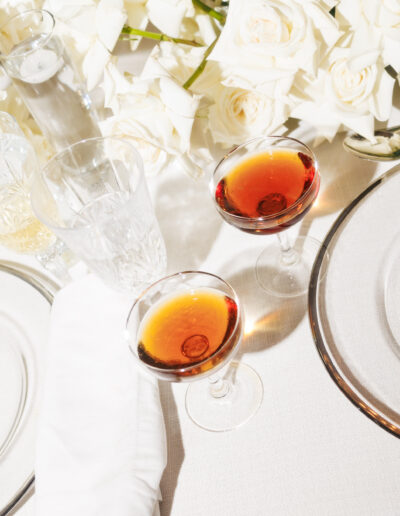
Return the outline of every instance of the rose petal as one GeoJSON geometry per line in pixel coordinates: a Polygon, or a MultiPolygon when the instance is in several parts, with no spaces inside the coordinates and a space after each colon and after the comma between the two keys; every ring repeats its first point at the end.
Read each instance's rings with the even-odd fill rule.
{"type": "Polygon", "coordinates": [[[253,85],[256,85],[256,90],[272,95],[272,92],[279,92],[281,96],[288,94],[289,91],[293,83],[294,77],[293,72],[277,68],[265,70],[246,67],[228,67],[222,69],[223,77],[221,83],[228,87],[234,87],[246,89],[252,89],[253,85]]]}
{"type": "Polygon", "coordinates": [[[367,51],[363,54],[355,55],[351,57],[347,60],[347,66],[350,71],[354,73],[361,71],[366,68],[375,64],[379,58],[381,54],[381,50],[370,50],[372,51],[367,51]]]}
{"type": "MultiPolygon", "coordinates": [[[[125,2],[125,7],[127,14],[127,25],[141,30],[145,30],[148,23],[148,19],[146,7],[140,3],[131,3],[125,2]]],[[[130,40],[130,47],[132,51],[136,50],[142,38],[140,36],[136,36],[130,40]]]]}
{"type": "Polygon", "coordinates": [[[106,65],[110,58],[110,54],[108,51],[100,41],[96,40],[88,52],[83,61],[82,65],[82,69],[85,76],[87,80],[87,87],[90,92],[93,88],[97,85],[101,79],[106,65]]]}
{"type": "Polygon", "coordinates": [[[346,126],[353,131],[363,136],[368,139],[373,139],[374,131],[374,118],[372,114],[370,114],[355,116],[347,113],[343,113],[339,115],[341,120],[342,124],[346,126]]]}
{"type": "Polygon", "coordinates": [[[102,84],[102,88],[104,92],[104,105],[105,107],[113,109],[114,113],[116,110],[116,106],[115,99],[116,95],[123,95],[129,92],[131,88],[131,84],[121,72],[117,67],[114,59],[109,61],[104,71],[104,78],[102,84]]]}
{"type": "MultiPolygon", "coordinates": [[[[11,79],[10,78],[6,73],[3,67],[0,67],[0,90],[3,90],[3,93],[5,93],[5,90],[9,87],[11,83],[11,79]]],[[[7,95],[4,95],[4,99],[5,97],[7,95]]]]}
{"type": "Polygon", "coordinates": [[[390,64],[396,71],[400,71],[400,41],[399,36],[399,32],[397,28],[396,33],[396,39],[391,37],[392,33],[391,31],[387,36],[384,37],[384,42],[383,57],[385,64],[390,64]]]}
{"type": "Polygon", "coordinates": [[[158,58],[159,54],[159,47],[156,46],[147,58],[140,76],[143,79],[149,79],[161,77],[169,77],[170,75],[168,71],[164,68],[158,58]]]}
{"type": "Polygon", "coordinates": [[[88,7],[94,7],[96,3],[92,0],[46,0],[43,5],[43,9],[45,9],[49,11],[55,16],[59,19],[67,20],[78,19],[80,14],[86,12],[88,7]]]}
{"type": "Polygon", "coordinates": [[[373,19],[378,20],[379,25],[383,27],[392,28],[392,27],[398,29],[400,22],[400,13],[398,4],[394,3],[391,7],[383,5],[380,6],[379,17],[373,19]]]}
{"type": "Polygon", "coordinates": [[[196,21],[198,25],[200,34],[203,41],[204,41],[205,45],[209,46],[213,42],[217,35],[216,27],[212,20],[210,16],[206,14],[198,14],[196,17],[196,21]]]}
{"type": "Polygon", "coordinates": [[[75,0],[71,2],[67,0],[52,0],[48,7],[46,1],[44,8],[46,8],[56,16],[57,20],[63,21],[68,28],[85,35],[96,35],[96,27],[93,21],[96,15],[96,3],[92,0],[88,0],[81,2],[75,0]]]}
{"type": "Polygon", "coordinates": [[[97,30],[98,38],[111,53],[119,37],[127,16],[127,15],[123,8],[123,0],[100,0],[96,13],[96,17],[95,21],[97,30]]]}
{"type": "Polygon", "coordinates": [[[322,9],[321,6],[313,3],[310,3],[307,9],[307,12],[313,21],[314,26],[318,31],[319,37],[323,39],[328,46],[329,47],[333,46],[341,35],[341,33],[339,30],[337,21],[326,9],[322,9]]]}
{"type": "Polygon", "coordinates": [[[174,1],[176,2],[169,2],[165,0],[148,0],[146,5],[149,19],[160,31],[172,37],[178,37],[182,22],[187,10],[187,7],[184,2],[174,1]]]}
{"type": "Polygon", "coordinates": [[[181,138],[183,144],[183,148],[186,152],[190,143],[190,137],[195,115],[199,102],[199,97],[191,94],[173,81],[171,78],[164,77],[160,79],[160,97],[168,112],[170,119],[181,138]]]}
{"type": "Polygon", "coordinates": [[[375,94],[372,98],[371,110],[374,115],[378,120],[383,121],[387,120],[389,118],[392,108],[392,104],[393,90],[395,82],[395,79],[390,76],[385,70],[382,70],[380,78],[376,83],[375,88],[375,94]]]}
{"type": "Polygon", "coordinates": [[[315,127],[317,134],[317,139],[325,138],[329,141],[332,141],[340,127],[341,123],[337,116],[336,117],[333,109],[332,111],[332,106],[326,103],[318,104],[310,101],[306,101],[293,108],[291,112],[291,116],[309,123],[311,126],[315,127]]]}
{"type": "Polygon", "coordinates": [[[340,0],[339,4],[336,7],[336,18],[343,24],[347,23],[349,25],[357,26],[358,22],[362,19],[362,6],[361,1],[357,0],[340,0]]]}

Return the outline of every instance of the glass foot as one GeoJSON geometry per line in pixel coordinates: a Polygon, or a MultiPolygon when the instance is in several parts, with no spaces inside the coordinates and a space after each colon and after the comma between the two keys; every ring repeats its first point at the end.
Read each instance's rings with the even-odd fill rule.
{"type": "MultiPolygon", "coordinates": [[[[296,255],[295,260],[290,265],[283,262],[281,248],[278,240],[272,241],[270,245],[261,252],[256,264],[256,273],[257,279],[261,287],[269,293],[281,297],[294,297],[305,294],[308,290],[310,277],[314,261],[321,247],[321,243],[317,240],[311,237],[298,237],[292,249],[296,255]]],[[[329,258],[326,252],[318,280],[321,280],[325,275],[326,269],[329,258]]]]}
{"type": "Polygon", "coordinates": [[[193,382],[186,391],[186,409],[189,416],[195,424],[208,431],[221,432],[232,430],[247,422],[257,411],[262,402],[263,394],[263,386],[260,378],[256,372],[249,366],[239,362],[231,362],[227,374],[231,380],[227,394],[219,398],[213,397],[210,392],[210,380],[202,380],[193,382]]]}

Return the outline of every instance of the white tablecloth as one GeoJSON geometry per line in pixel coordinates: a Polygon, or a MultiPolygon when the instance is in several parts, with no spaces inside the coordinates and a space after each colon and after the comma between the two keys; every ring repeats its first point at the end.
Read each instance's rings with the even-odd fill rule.
{"type": "MultiPolygon", "coordinates": [[[[264,319],[259,328],[244,340],[242,360],[258,371],[264,386],[264,400],[256,416],[241,428],[227,433],[211,433],[196,427],[186,415],[184,405],[185,385],[162,383],[160,387],[168,438],[168,464],[162,480],[161,516],[259,516],[400,515],[400,441],[372,422],[348,401],[329,377],[315,348],[308,320],[306,298],[284,300],[269,296],[257,286],[253,268],[257,253],[269,237],[247,235],[224,223],[216,212],[205,184],[200,184],[185,176],[171,173],[150,180],[157,215],[167,244],[170,271],[200,269],[217,273],[233,284],[243,302],[248,322],[264,319]]],[[[322,183],[318,201],[304,220],[293,230],[322,240],[340,211],[378,175],[395,164],[379,164],[359,160],[342,151],[340,135],[332,145],[324,144],[316,149],[321,171],[322,183]]],[[[17,512],[18,516],[32,516],[34,496],[17,512]]],[[[10,254],[0,250],[0,258],[10,258],[10,254]]]]}

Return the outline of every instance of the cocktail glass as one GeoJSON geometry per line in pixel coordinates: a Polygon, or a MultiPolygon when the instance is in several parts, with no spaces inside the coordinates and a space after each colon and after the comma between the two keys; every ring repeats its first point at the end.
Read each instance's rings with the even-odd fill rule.
{"type": "Polygon", "coordinates": [[[286,230],[303,219],[316,199],[320,184],[320,176],[317,161],[313,152],[307,145],[293,138],[278,136],[268,136],[253,139],[235,148],[225,155],[215,168],[210,186],[217,210],[226,222],[243,231],[256,235],[276,234],[278,238],[270,243],[263,251],[256,262],[256,275],[259,283],[267,292],[284,297],[293,297],[303,294],[307,291],[313,262],[321,244],[312,237],[298,237],[293,247],[289,242],[286,230]]]}
{"type": "Polygon", "coordinates": [[[129,346],[138,364],[161,380],[173,382],[192,382],[186,393],[186,409],[191,419],[202,428],[212,431],[225,431],[234,429],[249,420],[256,412],[262,402],[263,388],[259,376],[253,369],[241,362],[231,362],[240,345],[243,333],[243,318],[241,306],[236,293],[228,283],[216,275],[199,271],[185,271],[168,276],[156,282],[141,293],[133,304],[127,320],[126,335],[129,346]],[[222,377],[219,372],[230,362],[222,377]]]}

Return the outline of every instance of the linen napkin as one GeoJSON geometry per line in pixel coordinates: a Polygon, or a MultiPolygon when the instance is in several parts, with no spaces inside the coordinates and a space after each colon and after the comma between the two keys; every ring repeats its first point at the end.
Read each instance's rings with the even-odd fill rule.
{"type": "Polygon", "coordinates": [[[123,337],[125,321],[133,300],[108,288],[93,274],[73,282],[56,295],[51,314],[48,355],[41,409],[38,422],[36,446],[36,515],[41,516],[149,516],[158,512],[159,482],[166,463],[166,438],[156,379],[138,369],[123,337]]]}

